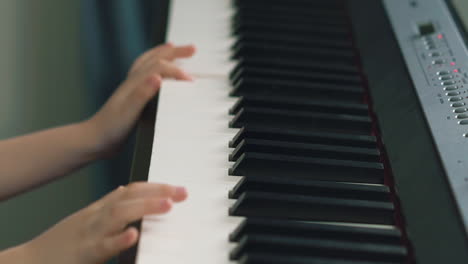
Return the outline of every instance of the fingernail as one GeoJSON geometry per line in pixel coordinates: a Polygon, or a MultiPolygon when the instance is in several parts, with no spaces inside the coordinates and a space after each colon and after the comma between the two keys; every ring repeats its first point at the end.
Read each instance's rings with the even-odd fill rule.
{"type": "Polygon", "coordinates": [[[194,81],[194,78],[191,76],[187,74],[185,74],[185,78],[189,81],[194,81]]]}
{"type": "Polygon", "coordinates": [[[176,194],[177,196],[186,195],[187,193],[187,191],[185,187],[176,187],[176,194]]]}
{"type": "Polygon", "coordinates": [[[170,206],[170,201],[167,199],[163,199],[165,200],[161,200],[159,206],[159,208],[165,208],[169,206],[170,206]]]}

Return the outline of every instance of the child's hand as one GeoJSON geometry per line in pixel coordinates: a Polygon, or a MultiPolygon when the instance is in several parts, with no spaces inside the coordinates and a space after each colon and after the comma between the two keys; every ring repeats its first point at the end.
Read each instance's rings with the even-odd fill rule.
{"type": "Polygon", "coordinates": [[[173,59],[190,57],[195,53],[195,49],[193,45],[183,46],[175,46],[169,43],[154,48],[148,51],[139,57],[131,68],[126,79],[106,103],[99,112],[88,121],[83,123],[90,135],[96,147],[95,152],[100,156],[113,153],[126,138],[136,123],[144,107],[156,94],[160,87],[162,78],[170,78],[182,80],[191,80],[191,77],[172,63],[173,59]]]}
{"type": "Polygon", "coordinates": [[[133,183],[126,187],[121,187],[89,206],[66,218],[38,237],[25,245],[30,255],[34,257],[34,263],[96,264],[105,262],[122,251],[134,245],[138,238],[138,232],[136,228],[126,226],[129,224],[140,219],[145,215],[165,213],[171,209],[172,201],[177,202],[185,200],[187,196],[186,188],[152,183],[133,183]]]}

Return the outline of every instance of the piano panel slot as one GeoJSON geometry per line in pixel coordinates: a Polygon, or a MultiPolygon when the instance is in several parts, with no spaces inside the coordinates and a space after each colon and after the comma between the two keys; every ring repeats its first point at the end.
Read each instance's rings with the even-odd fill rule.
{"type": "Polygon", "coordinates": [[[284,155],[303,157],[320,158],[325,158],[341,160],[348,160],[372,162],[380,162],[380,152],[376,149],[363,149],[361,148],[327,145],[296,143],[268,140],[244,139],[236,148],[229,157],[229,161],[237,161],[242,154],[248,152],[263,153],[267,154],[284,155]]]}
{"type": "Polygon", "coordinates": [[[356,184],[339,182],[329,182],[309,180],[302,179],[278,178],[271,177],[265,178],[250,176],[241,179],[238,183],[229,193],[229,198],[236,199],[240,197],[244,192],[251,191],[291,194],[302,195],[308,195],[333,198],[338,198],[358,200],[380,201],[389,202],[390,200],[390,192],[387,186],[381,185],[356,184]]]}
{"type": "Polygon", "coordinates": [[[356,116],[341,114],[334,114],[311,112],[297,111],[281,110],[262,108],[242,108],[232,120],[229,125],[233,128],[240,128],[251,125],[274,128],[298,129],[304,131],[315,131],[320,130],[332,132],[352,133],[370,135],[372,127],[371,121],[369,117],[356,116]]]}
{"type": "Polygon", "coordinates": [[[267,178],[270,177],[280,177],[288,179],[304,179],[311,180],[332,181],[383,184],[384,171],[383,164],[379,163],[347,161],[327,159],[309,158],[304,158],[292,156],[264,154],[256,153],[244,153],[240,157],[229,171],[229,175],[240,176],[250,176],[267,178]]]}
{"type": "Polygon", "coordinates": [[[349,223],[382,224],[390,225],[394,223],[393,215],[395,210],[391,202],[372,201],[332,198],[308,195],[299,195],[248,191],[243,193],[231,207],[228,213],[233,216],[254,217],[297,220],[316,221],[344,222],[349,223]]]}
{"type": "Polygon", "coordinates": [[[397,244],[401,243],[402,238],[399,230],[395,228],[386,228],[368,227],[348,225],[333,224],[290,220],[276,220],[264,218],[247,218],[229,236],[230,241],[235,242],[239,242],[241,238],[247,235],[266,234],[271,234],[277,236],[286,236],[304,238],[337,240],[342,241],[352,241],[370,243],[376,243],[397,244]]]}
{"type": "Polygon", "coordinates": [[[344,101],[356,103],[362,103],[364,99],[364,92],[362,87],[357,85],[343,85],[302,81],[286,81],[255,78],[240,78],[234,85],[234,89],[231,91],[231,95],[236,96],[244,96],[248,95],[263,96],[281,96],[299,98],[308,98],[316,100],[331,100],[344,101]]]}
{"type": "Polygon", "coordinates": [[[309,133],[295,130],[271,129],[266,129],[254,127],[245,128],[245,127],[239,130],[239,131],[229,144],[229,147],[236,148],[241,141],[245,139],[277,140],[281,141],[290,142],[333,145],[350,146],[364,148],[370,148],[374,149],[377,148],[376,138],[373,136],[356,135],[313,132],[309,133]]]}
{"type": "Polygon", "coordinates": [[[250,235],[242,238],[237,247],[232,250],[230,256],[232,260],[240,260],[245,254],[266,253],[278,254],[288,256],[300,256],[317,258],[346,259],[360,261],[387,261],[400,263],[404,262],[407,252],[405,248],[400,246],[384,244],[366,243],[357,243],[342,241],[319,239],[308,239],[285,237],[270,235],[250,235]]]}
{"type": "Polygon", "coordinates": [[[369,114],[368,106],[364,104],[359,104],[342,102],[330,100],[325,101],[323,100],[312,100],[300,98],[277,96],[259,96],[245,95],[240,98],[230,110],[229,113],[233,115],[237,114],[242,108],[246,108],[257,107],[275,109],[281,109],[297,111],[306,111],[322,113],[346,114],[368,116],[369,114]]]}

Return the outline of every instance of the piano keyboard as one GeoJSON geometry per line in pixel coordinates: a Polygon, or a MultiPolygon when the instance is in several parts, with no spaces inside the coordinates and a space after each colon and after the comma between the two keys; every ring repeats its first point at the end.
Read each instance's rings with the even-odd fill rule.
{"type": "MultiPolygon", "coordinates": [[[[307,0],[198,0],[171,0],[167,41],[180,44],[195,43],[198,52],[192,60],[176,62],[197,79],[192,82],[164,81],[160,94],[148,181],[187,186],[190,198],[166,215],[144,217],[136,263],[183,263],[302,264],[306,263],[340,264],[443,263],[453,253],[453,259],[460,259],[466,250],[441,246],[441,254],[427,251],[437,243],[434,238],[446,236],[458,241],[456,224],[435,228],[434,235],[417,226],[419,220],[425,228],[437,222],[448,223],[452,213],[452,206],[437,208],[447,214],[438,214],[424,205],[420,211],[426,218],[416,219],[419,203],[426,195],[412,188],[415,181],[408,178],[408,174],[416,174],[412,167],[402,169],[403,160],[406,150],[392,146],[388,157],[379,129],[391,127],[399,135],[406,132],[405,128],[393,128],[388,125],[396,118],[388,113],[412,113],[401,117],[409,120],[420,111],[412,100],[406,112],[401,109],[409,93],[406,89],[401,96],[389,89],[384,91],[375,70],[369,80],[363,68],[369,69],[369,55],[376,50],[368,47],[365,60],[358,47],[370,37],[359,35],[359,45],[351,20],[367,6],[373,10],[383,11],[380,1],[361,1],[360,8],[349,4],[360,1],[344,0],[311,1],[307,0]],[[394,186],[395,179],[397,184],[408,183],[410,187],[400,185],[408,219],[404,218],[394,186]],[[394,110],[380,97],[374,109],[372,100],[378,93],[387,94],[399,108],[394,110]],[[397,171],[400,176],[393,179],[392,171],[397,171]],[[415,198],[407,198],[414,191],[415,198]],[[375,109],[384,114],[374,113],[375,109]]],[[[427,199],[433,201],[447,194],[438,177],[428,173],[429,186],[440,186],[442,192],[433,191],[427,199]]],[[[395,141],[395,132],[387,132],[387,142],[395,141]]],[[[425,172],[434,165],[433,173],[437,174],[438,165],[430,161],[425,172]]],[[[420,150],[421,157],[432,156],[420,150]]],[[[388,56],[387,61],[402,62],[388,56]]],[[[420,184],[423,176],[414,175],[420,184]]],[[[413,154],[405,157],[417,161],[413,154]]],[[[362,17],[359,23],[369,23],[362,17]]],[[[393,42],[388,41],[389,51],[393,42]]]]}
{"type": "Polygon", "coordinates": [[[190,198],[167,215],[146,217],[143,223],[137,263],[269,263],[404,263],[408,252],[402,242],[401,231],[395,225],[395,209],[389,188],[383,184],[386,174],[366,99],[366,93],[354,49],[343,0],[309,3],[305,1],[234,1],[232,12],[226,12],[229,1],[204,0],[194,1],[174,0],[168,39],[176,43],[196,43],[199,52],[193,60],[181,62],[181,66],[199,78],[192,83],[165,82],[161,90],[149,180],[187,186],[190,191],[190,198]],[[189,23],[185,18],[195,10],[200,16],[196,23],[189,23]],[[228,58],[229,46],[232,60],[228,58]]]}

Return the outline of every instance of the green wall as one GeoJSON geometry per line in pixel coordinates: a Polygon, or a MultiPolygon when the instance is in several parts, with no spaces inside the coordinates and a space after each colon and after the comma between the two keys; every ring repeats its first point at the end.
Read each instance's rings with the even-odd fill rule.
{"type": "MultiPolygon", "coordinates": [[[[77,121],[87,117],[92,106],[92,98],[86,93],[82,57],[82,49],[80,45],[80,1],[44,0],[39,1],[27,0],[0,0],[0,139],[6,138],[50,127],[77,121]]],[[[4,202],[0,202],[0,249],[20,243],[33,237],[67,215],[88,204],[95,196],[97,183],[100,179],[100,168],[95,165],[84,169],[64,179],[4,202]]],[[[10,175],[0,175],[0,177],[14,177],[10,175]]]]}

